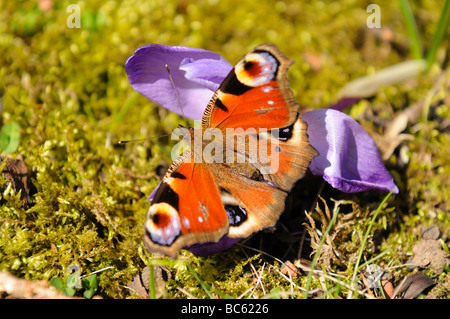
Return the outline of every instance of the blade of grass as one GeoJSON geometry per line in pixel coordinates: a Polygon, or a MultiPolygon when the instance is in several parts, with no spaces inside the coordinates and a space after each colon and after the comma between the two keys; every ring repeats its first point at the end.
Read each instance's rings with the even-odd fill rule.
{"type": "Polygon", "coordinates": [[[161,266],[172,267],[181,261],[175,260],[169,260],[171,261],[150,257],[150,258],[144,255],[142,249],[139,249],[139,253],[141,258],[148,267],[149,269],[149,298],[152,299],[156,299],[156,287],[155,274],[154,267],[157,266],[161,266]]]}
{"type": "MultiPolygon", "coordinates": [[[[310,272],[311,272],[311,268],[312,269],[312,273],[316,273],[317,275],[322,276],[331,281],[335,283],[336,283],[336,285],[344,287],[350,290],[354,290],[367,297],[369,296],[362,291],[359,291],[357,287],[356,288],[347,283],[342,280],[334,278],[332,276],[325,274],[320,270],[315,270],[311,267],[309,268],[310,272]]],[[[252,247],[246,246],[242,244],[239,245],[248,249],[253,250],[260,253],[268,256],[276,260],[281,264],[285,263],[281,260],[265,252],[252,247]]],[[[296,285],[295,286],[295,287],[305,292],[302,293],[303,297],[307,294],[310,294],[314,291],[309,291],[303,288],[296,285]]],[[[336,298],[337,298],[339,290],[337,290],[336,293],[336,298]]],[[[305,272],[309,269],[302,268],[305,272]]],[[[280,273],[283,277],[288,278],[285,276],[280,272],[280,273]]],[[[343,278],[340,275],[339,278],[343,278]]]]}
{"type": "Polygon", "coordinates": [[[116,112],[114,111],[113,119],[112,124],[112,129],[115,129],[118,124],[121,123],[129,109],[132,106],[139,96],[139,92],[134,91],[125,102],[121,108],[116,112]]]}
{"type": "Polygon", "coordinates": [[[338,213],[340,209],[341,208],[337,207],[334,212],[333,216],[329,223],[327,228],[322,237],[316,252],[313,258],[307,280],[306,289],[304,294],[304,298],[307,299],[310,286],[312,280],[313,272],[319,256],[320,252],[321,249],[326,239],[326,237],[334,223],[336,219],[338,213]]]}
{"type": "Polygon", "coordinates": [[[152,299],[156,299],[156,287],[154,273],[154,266],[152,265],[150,265],[149,270],[149,298],[152,299]]]}
{"type": "Polygon", "coordinates": [[[203,289],[208,295],[211,299],[215,298],[211,292],[215,293],[219,296],[226,299],[233,299],[233,297],[222,292],[217,289],[213,288],[202,280],[188,262],[182,261],[177,260],[173,261],[158,259],[149,259],[146,263],[149,268],[149,287],[150,293],[149,295],[150,299],[156,299],[156,285],[154,273],[154,266],[156,265],[170,267],[174,267],[177,263],[181,263],[185,265],[188,269],[194,276],[195,278],[200,284],[203,289]]]}
{"type": "Polygon", "coordinates": [[[377,259],[379,259],[385,255],[389,252],[390,252],[390,249],[389,249],[382,252],[378,255],[377,256],[372,258],[363,264],[359,265],[359,267],[358,269],[360,270],[369,265],[374,263],[377,259]]]}
{"type": "Polygon", "coordinates": [[[209,298],[213,299],[214,298],[209,289],[208,285],[203,282],[195,271],[189,263],[186,264],[189,270],[200,284],[203,289],[207,294],[209,297],[209,298]]]}
{"type": "Polygon", "coordinates": [[[87,117],[95,126],[98,125],[98,122],[92,109],[89,105],[89,103],[85,103],[83,107],[86,115],[87,117]]]}
{"type": "Polygon", "coordinates": [[[415,19],[413,14],[408,0],[398,0],[400,7],[402,13],[404,18],[406,28],[410,42],[412,58],[416,59],[422,59],[422,48],[420,39],[415,19]]]}
{"type": "Polygon", "coordinates": [[[211,290],[218,295],[223,298],[228,299],[232,299],[233,297],[226,294],[216,289],[211,289],[211,286],[205,283],[198,275],[189,263],[186,263],[186,267],[187,266],[189,270],[200,284],[203,289],[211,299],[217,299],[212,295],[211,290]]]}
{"type": "Polygon", "coordinates": [[[445,0],[441,15],[437,25],[431,45],[426,55],[426,60],[428,68],[434,63],[438,49],[441,44],[444,37],[448,32],[450,25],[450,0],[445,0]]]}
{"type": "MultiPolygon", "coordinates": [[[[353,286],[356,282],[356,277],[358,273],[361,260],[364,249],[370,233],[374,223],[376,219],[382,208],[392,194],[392,190],[383,200],[378,207],[375,213],[370,222],[363,239],[358,255],[354,270],[352,281],[351,282],[353,286]]],[[[348,292],[351,293],[352,291],[348,292]]]]}

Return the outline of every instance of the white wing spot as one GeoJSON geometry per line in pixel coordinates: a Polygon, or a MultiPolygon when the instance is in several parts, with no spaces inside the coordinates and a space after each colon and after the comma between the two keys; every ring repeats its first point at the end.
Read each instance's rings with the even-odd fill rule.
{"type": "Polygon", "coordinates": [[[185,217],[183,219],[183,225],[187,228],[189,229],[190,225],[189,219],[185,217]]]}

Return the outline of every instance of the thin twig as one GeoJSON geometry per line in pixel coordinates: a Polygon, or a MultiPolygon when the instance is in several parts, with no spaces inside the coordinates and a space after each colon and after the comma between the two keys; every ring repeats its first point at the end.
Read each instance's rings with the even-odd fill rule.
{"type": "Polygon", "coordinates": [[[48,281],[44,280],[38,281],[34,281],[23,279],[18,278],[6,272],[0,272],[0,293],[5,293],[15,298],[32,299],[73,299],[77,297],[71,297],[62,293],[49,285],[48,281]]]}

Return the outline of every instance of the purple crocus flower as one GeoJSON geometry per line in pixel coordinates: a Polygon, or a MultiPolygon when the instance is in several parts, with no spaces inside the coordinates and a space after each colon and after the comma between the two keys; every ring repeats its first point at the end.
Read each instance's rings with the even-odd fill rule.
{"type": "MultiPolygon", "coordinates": [[[[137,49],[133,55],[126,61],[125,67],[131,86],[138,92],[169,110],[195,120],[200,120],[205,109],[214,92],[229,72],[233,66],[217,53],[201,49],[178,46],[169,46],[157,44],[148,44],[137,49]],[[181,110],[176,94],[165,66],[167,65],[176,87],[183,110],[181,110]]],[[[320,154],[311,161],[310,168],[312,173],[323,177],[332,187],[348,193],[370,190],[392,191],[398,194],[398,189],[389,173],[384,166],[375,143],[365,130],[353,119],[347,115],[333,108],[325,108],[302,113],[303,118],[307,123],[310,142],[320,154]]],[[[190,250],[199,255],[206,255],[223,250],[234,244],[237,240],[226,237],[213,245],[197,245],[190,250]]]]}

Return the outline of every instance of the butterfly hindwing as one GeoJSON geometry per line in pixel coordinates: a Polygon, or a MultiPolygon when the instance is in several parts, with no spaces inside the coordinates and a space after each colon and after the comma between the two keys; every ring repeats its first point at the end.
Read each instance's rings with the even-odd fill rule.
{"type": "Polygon", "coordinates": [[[229,227],[228,236],[232,238],[244,238],[261,229],[267,228],[275,225],[281,213],[284,209],[287,192],[281,190],[266,182],[262,181],[259,177],[260,175],[254,173],[255,168],[247,164],[223,164],[221,165],[212,165],[211,170],[215,179],[223,205],[227,213],[229,221],[229,227]]]}

